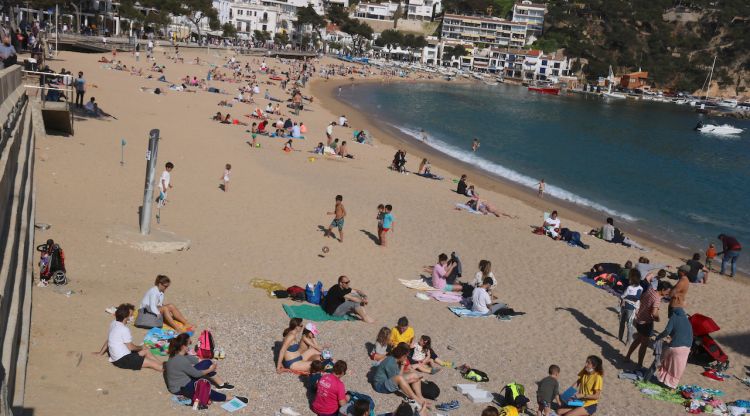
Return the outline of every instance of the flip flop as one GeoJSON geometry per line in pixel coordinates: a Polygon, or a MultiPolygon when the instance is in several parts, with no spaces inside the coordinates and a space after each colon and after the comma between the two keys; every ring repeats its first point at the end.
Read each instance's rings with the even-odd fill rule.
{"type": "Polygon", "coordinates": [[[702,373],[703,376],[719,381],[724,381],[724,379],[720,377],[712,370],[707,370],[702,373]]]}

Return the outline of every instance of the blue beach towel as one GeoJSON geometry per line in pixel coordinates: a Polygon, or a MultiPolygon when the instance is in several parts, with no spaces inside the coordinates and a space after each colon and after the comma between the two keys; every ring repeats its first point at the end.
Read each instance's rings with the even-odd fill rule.
{"type": "Polygon", "coordinates": [[[484,313],[471,311],[472,310],[462,307],[449,307],[448,309],[452,312],[459,317],[482,317],[484,318],[492,316],[494,317],[494,315],[489,315],[484,313]]]}
{"type": "Polygon", "coordinates": [[[577,278],[583,282],[588,284],[596,288],[601,289],[610,294],[614,296],[621,296],[616,291],[609,286],[607,285],[601,286],[597,285],[595,280],[584,275],[577,278]]]}

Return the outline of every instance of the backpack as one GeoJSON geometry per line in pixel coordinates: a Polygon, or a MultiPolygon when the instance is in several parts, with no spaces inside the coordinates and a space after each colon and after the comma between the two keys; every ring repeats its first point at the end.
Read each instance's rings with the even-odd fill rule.
{"type": "Polygon", "coordinates": [[[481,370],[473,369],[468,369],[463,375],[464,378],[470,380],[477,382],[488,382],[489,378],[487,374],[481,370]]]}
{"type": "Polygon", "coordinates": [[[307,302],[317,305],[320,305],[322,301],[322,282],[318,281],[315,285],[308,283],[305,290],[305,294],[307,302]]]}
{"type": "Polygon", "coordinates": [[[426,399],[431,400],[435,400],[439,397],[440,393],[440,389],[438,385],[431,381],[421,381],[421,388],[422,396],[426,399]]]}
{"type": "Polygon", "coordinates": [[[215,343],[210,330],[203,330],[200,335],[197,350],[197,356],[202,359],[213,359],[214,355],[215,343]]]}
{"type": "MultiPolygon", "coordinates": [[[[345,405],[344,409],[350,409],[355,402],[359,400],[364,400],[369,402],[370,410],[368,414],[370,416],[376,416],[374,411],[375,405],[374,400],[369,396],[365,394],[353,391],[348,391],[347,393],[350,397],[349,402],[345,405]]],[[[347,414],[351,414],[351,412],[347,412],[347,414]]]]}
{"type": "Polygon", "coordinates": [[[305,300],[305,289],[295,285],[288,288],[287,287],[287,292],[289,296],[292,300],[301,302],[305,300]]]}
{"type": "Polygon", "coordinates": [[[194,381],[194,391],[192,399],[193,407],[195,409],[206,409],[210,403],[211,383],[207,380],[202,378],[194,381]]]}
{"type": "Polygon", "coordinates": [[[524,386],[516,382],[512,382],[507,385],[503,387],[502,391],[504,391],[504,405],[512,405],[519,408],[523,409],[529,400],[525,396],[525,390],[524,386]]]}

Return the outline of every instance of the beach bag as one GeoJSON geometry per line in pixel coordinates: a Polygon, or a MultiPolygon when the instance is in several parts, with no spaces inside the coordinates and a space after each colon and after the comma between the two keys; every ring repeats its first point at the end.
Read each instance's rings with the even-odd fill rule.
{"type": "Polygon", "coordinates": [[[322,300],[322,282],[318,281],[315,285],[308,283],[305,290],[305,294],[307,302],[317,305],[320,305],[322,300]]]}
{"type": "Polygon", "coordinates": [[[214,355],[215,343],[210,330],[203,330],[200,335],[198,344],[197,349],[197,356],[202,359],[213,359],[214,355]]]}
{"type": "Polygon", "coordinates": [[[498,409],[498,416],[519,416],[519,411],[515,406],[511,405],[507,405],[498,409]]]}
{"type": "Polygon", "coordinates": [[[431,400],[435,400],[439,397],[440,393],[440,389],[438,385],[431,381],[421,381],[421,388],[422,396],[426,399],[431,400]]]}
{"type": "Polygon", "coordinates": [[[160,328],[163,326],[163,315],[156,315],[148,311],[144,307],[138,310],[134,325],[136,327],[146,329],[150,329],[155,327],[160,328]]]}
{"type": "Polygon", "coordinates": [[[305,289],[295,285],[288,288],[287,287],[287,292],[290,298],[295,301],[304,301],[306,296],[305,289]]]}
{"type": "Polygon", "coordinates": [[[192,399],[193,407],[199,409],[203,409],[207,408],[210,403],[211,383],[207,380],[202,378],[195,381],[194,384],[194,391],[192,399]]]}
{"type": "MultiPolygon", "coordinates": [[[[370,410],[369,412],[369,416],[375,416],[375,411],[374,413],[375,405],[374,400],[369,396],[365,394],[353,391],[346,391],[350,398],[349,402],[345,405],[344,409],[349,409],[353,406],[356,401],[360,400],[364,400],[369,402],[369,406],[370,410]]],[[[351,414],[351,412],[346,412],[346,414],[351,414]]]]}
{"type": "Polygon", "coordinates": [[[487,382],[490,380],[489,379],[488,375],[484,372],[480,370],[474,369],[468,369],[468,371],[462,376],[466,379],[471,380],[477,382],[487,382]]]}

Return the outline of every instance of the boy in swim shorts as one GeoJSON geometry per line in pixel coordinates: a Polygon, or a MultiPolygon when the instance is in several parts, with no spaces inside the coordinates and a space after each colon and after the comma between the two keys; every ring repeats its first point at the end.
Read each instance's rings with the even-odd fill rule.
{"type": "Polygon", "coordinates": [[[343,242],[343,235],[344,219],[346,215],[346,211],[342,202],[343,198],[342,195],[337,195],[335,198],[335,206],[333,212],[327,212],[327,215],[334,215],[334,218],[329,227],[326,231],[325,236],[331,235],[335,239],[335,235],[332,230],[335,226],[339,231],[340,236],[339,238],[339,242],[343,242]]]}

